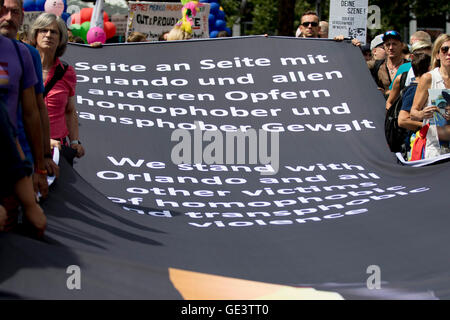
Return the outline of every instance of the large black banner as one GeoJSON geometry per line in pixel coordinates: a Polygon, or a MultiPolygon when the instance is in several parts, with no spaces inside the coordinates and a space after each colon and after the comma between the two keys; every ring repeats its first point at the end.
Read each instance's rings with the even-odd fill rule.
{"type": "Polygon", "coordinates": [[[80,126],[80,137],[87,155],[74,163],[75,172],[63,164],[62,173],[44,206],[49,218],[48,243],[38,243],[32,240],[10,235],[0,237],[0,292],[11,296],[41,298],[183,298],[187,299],[322,298],[449,298],[450,282],[447,275],[450,266],[446,246],[450,239],[448,209],[445,201],[448,190],[450,168],[447,162],[421,168],[401,167],[389,151],[384,138],[384,99],[375,86],[359,49],[346,42],[284,38],[249,37],[214,40],[118,45],[96,49],[85,46],[70,46],[63,58],[75,67],[78,79],[76,99],[80,126]]]}

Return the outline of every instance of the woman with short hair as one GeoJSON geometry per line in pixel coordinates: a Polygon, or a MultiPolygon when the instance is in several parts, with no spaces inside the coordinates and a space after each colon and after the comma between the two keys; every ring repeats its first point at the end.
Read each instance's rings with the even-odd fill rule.
{"type": "Polygon", "coordinates": [[[62,63],[59,58],[63,55],[67,47],[68,35],[66,24],[60,17],[50,13],[43,13],[37,18],[32,26],[30,34],[30,43],[37,48],[41,57],[43,72],[43,78],[46,88],[44,100],[47,105],[50,125],[50,136],[52,141],[52,145],[58,145],[59,143],[63,146],[63,153],[71,164],[73,157],[82,157],[85,152],[79,140],[78,118],[76,113],[75,102],[76,75],[73,67],[62,63]]]}

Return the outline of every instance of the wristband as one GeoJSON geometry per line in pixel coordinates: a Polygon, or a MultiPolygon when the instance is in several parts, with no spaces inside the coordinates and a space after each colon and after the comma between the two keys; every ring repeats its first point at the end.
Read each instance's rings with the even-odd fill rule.
{"type": "Polygon", "coordinates": [[[35,169],[35,173],[43,175],[47,175],[48,174],[47,170],[45,170],[35,169]]]}
{"type": "Polygon", "coordinates": [[[71,140],[70,143],[70,145],[75,144],[80,144],[81,146],[81,142],[78,140],[71,140]]]}

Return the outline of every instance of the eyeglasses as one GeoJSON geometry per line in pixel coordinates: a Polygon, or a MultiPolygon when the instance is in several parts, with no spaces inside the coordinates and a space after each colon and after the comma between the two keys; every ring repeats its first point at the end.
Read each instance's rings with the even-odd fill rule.
{"type": "Polygon", "coordinates": [[[59,31],[58,30],[48,29],[43,28],[45,29],[40,29],[39,28],[38,33],[45,34],[47,34],[49,31],[52,36],[54,36],[59,35],[59,31]]]}
{"type": "Polygon", "coordinates": [[[318,25],[318,23],[316,22],[303,22],[302,25],[304,27],[308,27],[310,25],[313,27],[317,27],[318,25]]]}
{"type": "Polygon", "coordinates": [[[447,54],[449,50],[450,47],[448,46],[442,46],[440,49],[440,50],[443,54],[447,54]]]}

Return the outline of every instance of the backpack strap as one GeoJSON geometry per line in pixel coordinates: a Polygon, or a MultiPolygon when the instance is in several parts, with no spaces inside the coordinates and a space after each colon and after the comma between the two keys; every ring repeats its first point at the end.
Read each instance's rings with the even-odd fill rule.
{"type": "Polygon", "coordinates": [[[374,66],[371,71],[372,76],[374,80],[378,86],[382,87],[382,85],[378,77],[378,73],[381,66],[385,61],[385,59],[381,59],[383,60],[376,60],[374,66]]]}
{"type": "Polygon", "coordinates": [[[374,66],[372,70],[372,75],[375,77],[377,77],[378,72],[381,66],[385,61],[385,59],[380,59],[382,60],[376,60],[374,66]]]}
{"type": "Polygon", "coordinates": [[[51,91],[53,87],[64,75],[68,68],[68,64],[64,61],[62,61],[60,62],[64,65],[63,66],[62,68],[60,65],[57,66],[54,74],[52,78],[47,84],[45,87],[45,90],[43,94],[44,99],[50,91],[51,91]]]}
{"type": "Polygon", "coordinates": [[[407,80],[408,71],[406,71],[401,74],[400,83],[400,91],[404,89],[405,88],[406,78],[407,80]]]}

